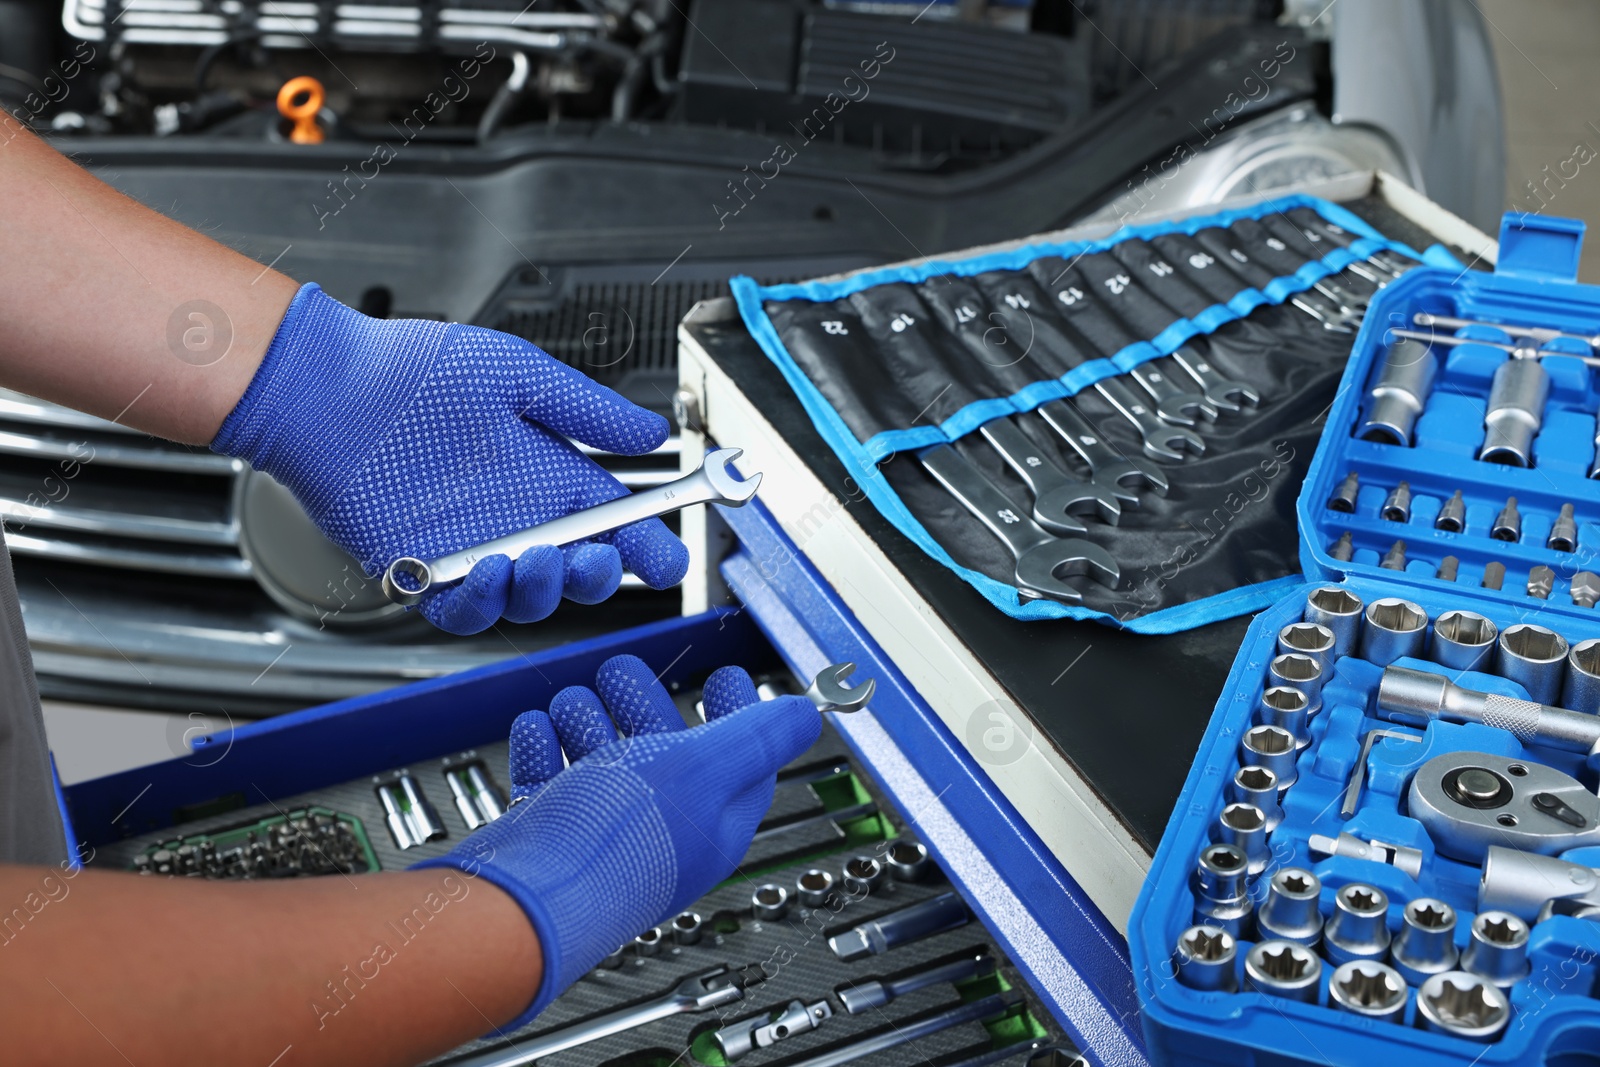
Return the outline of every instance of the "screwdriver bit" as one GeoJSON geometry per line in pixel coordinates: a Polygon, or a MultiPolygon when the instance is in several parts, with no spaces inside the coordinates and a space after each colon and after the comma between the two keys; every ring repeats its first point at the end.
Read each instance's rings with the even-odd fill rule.
{"type": "Polygon", "coordinates": [[[1434,523],[1435,528],[1443,531],[1459,533],[1465,529],[1465,509],[1462,490],[1457,489],[1454,494],[1442,507],[1434,523]]]}
{"type": "Polygon", "coordinates": [[[1454,556],[1445,556],[1441,561],[1437,570],[1436,577],[1443,581],[1455,582],[1458,576],[1459,560],[1454,556]]]}
{"type": "Polygon", "coordinates": [[[1397,487],[1388,494],[1380,512],[1381,518],[1387,521],[1402,523],[1409,523],[1412,495],[1408,481],[1401,481],[1397,487]]]}
{"type": "Polygon", "coordinates": [[[1402,540],[1397,540],[1383,558],[1380,564],[1381,568],[1397,571],[1404,571],[1406,564],[1406,543],[1402,540]]]}
{"type": "Polygon", "coordinates": [[[1547,547],[1553,550],[1565,552],[1575,552],[1577,545],[1577,529],[1574,517],[1574,504],[1566,503],[1561,506],[1559,515],[1553,524],[1546,543],[1547,547]]]}
{"type": "Polygon", "coordinates": [[[1353,555],[1353,538],[1351,533],[1347,531],[1330,547],[1329,552],[1331,559],[1342,562],[1349,562],[1353,555]]]}
{"type": "Polygon", "coordinates": [[[1581,607],[1592,608],[1600,601],[1600,576],[1588,571],[1581,571],[1574,575],[1571,581],[1571,595],[1573,603],[1581,607]]]}
{"type": "Polygon", "coordinates": [[[1521,534],[1521,521],[1516,497],[1512,496],[1507,499],[1506,504],[1497,516],[1491,528],[1491,537],[1497,540],[1514,543],[1519,542],[1521,534]]]}
{"type": "Polygon", "coordinates": [[[1330,510],[1345,513],[1355,513],[1359,484],[1358,475],[1354,472],[1350,472],[1330,498],[1327,505],[1330,510]]]}
{"type": "Polygon", "coordinates": [[[1554,587],[1555,575],[1553,569],[1545,565],[1535,565],[1530,571],[1527,586],[1528,595],[1543,599],[1548,599],[1554,587]]]}
{"type": "Polygon", "coordinates": [[[1506,570],[1504,564],[1498,561],[1492,561],[1486,565],[1482,581],[1482,587],[1493,590],[1501,590],[1506,570]]]}

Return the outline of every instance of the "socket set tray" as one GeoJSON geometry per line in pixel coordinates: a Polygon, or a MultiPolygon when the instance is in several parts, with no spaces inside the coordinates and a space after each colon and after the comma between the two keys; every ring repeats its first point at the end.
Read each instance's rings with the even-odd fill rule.
{"type": "Polygon", "coordinates": [[[1305,584],[1260,614],[1247,633],[1130,920],[1129,939],[1149,1050],[1155,1063],[1548,1063],[1600,1048],[1600,613],[1594,557],[1600,546],[1600,481],[1595,480],[1600,289],[1574,283],[1583,225],[1572,220],[1506,215],[1496,272],[1414,269],[1373,298],[1297,504],[1305,584]]]}
{"type": "MultiPolygon", "coordinates": [[[[431,1063],[478,1067],[504,1062],[617,1067],[846,1064],[1062,1067],[1082,1062],[1057,1021],[1038,1006],[1019,973],[856,766],[839,736],[828,726],[818,744],[780,774],[774,802],[737,874],[691,907],[625,946],[563,994],[530,1026],[499,1039],[473,1041],[431,1063]],[[606,1036],[563,1047],[563,1036],[616,1012],[637,1012],[689,990],[707,1006],[673,1010],[606,1036]]],[[[94,856],[96,866],[196,877],[355,876],[372,869],[397,870],[446,851],[473,827],[504,812],[507,746],[503,740],[255,805],[242,795],[168,828],[103,845],[94,856]]],[[[360,996],[357,979],[329,986],[322,1008],[333,1015],[360,996]]],[[[687,687],[674,695],[692,722],[695,690],[687,687]]]]}

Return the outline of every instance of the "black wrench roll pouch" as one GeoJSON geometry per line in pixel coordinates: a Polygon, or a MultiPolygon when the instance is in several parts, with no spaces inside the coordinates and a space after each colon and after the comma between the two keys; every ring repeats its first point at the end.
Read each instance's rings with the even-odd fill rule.
{"type": "Polygon", "coordinates": [[[1341,272],[1377,253],[1462,269],[1442,246],[1421,253],[1386,237],[1353,213],[1318,197],[1291,195],[1226,212],[1122,229],[1100,241],[1036,241],[1010,250],[927,260],[820,281],[763,287],[746,277],[732,279],[733,294],[749,331],[783,375],[859,490],[901,532],[1010,616],[1026,620],[1088,618],[1150,634],[1173,632],[1261,609],[1301,580],[1293,503],[1345,364],[1357,316],[1341,272]]]}

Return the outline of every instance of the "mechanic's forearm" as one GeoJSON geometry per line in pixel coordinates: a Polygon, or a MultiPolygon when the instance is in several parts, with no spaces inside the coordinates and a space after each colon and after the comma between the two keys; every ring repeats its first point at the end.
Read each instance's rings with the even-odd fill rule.
{"type": "Polygon", "coordinates": [[[458,871],[427,870],[263,883],[221,883],[85,870],[70,878],[54,868],[0,867],[0,1001],[4,1006],[7,1064],[205,1065],[415,1064],[516,1017],[531,1002],[542,975],[538,942],[522,910],[497,887],[458,871]]]}
{"type": "Polygon", "coordinates": [[[209,443],[251,379],[297,287],[296,282],[134,202],[86,173],[0,110],[0,384],[123,423],[160,436],[189,443],[209,443]]]}

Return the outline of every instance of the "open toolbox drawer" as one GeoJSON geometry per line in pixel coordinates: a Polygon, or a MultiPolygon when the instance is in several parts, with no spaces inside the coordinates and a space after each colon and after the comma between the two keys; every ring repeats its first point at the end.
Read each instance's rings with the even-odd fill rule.
{"type": "MultiPolygon", "coordinates": [[[[833,716],[818,746],[784,771],[773,809],[739,875],[693,906],[707,923],[697,943],[622,951],[620,962],[583,978],[516,1039],[519,1043],[618,1006],[662,994],[689,974],[784,959],[771,978],[715,1012],[680,1015],[537,1061],[554,1065],[718,1063],[712,1031],[801,1005],[827,1004],[831,1014],[820,1025],[738,1059],[740,1064],[791,1064],[878,1034],[886,1047],[851,1063],[989,1063],[1061,1067],[1077,1060],[1074,1043],[1093,1048],[1097,1062],[1143,1063],[1125,945],[877,647],[807,566],[796,566],[779,585],[758,578],[755,560],[796,554],[758,504],[731,513],[743,542],[723,563],[731,583],[748,591],[746,605],[658,623],[454,675],[299,712],[198,739],[189,757],[71,786],[64,791],[71,832],[92,865],[121,868],[201,863],[203,851],[248,847],[250,829],[270,845],[280,823],[309,819],[345,841],[350,866],[395,869],[446,850],[464,834],[475,800],[454,798],[445,774],[476,763],[503,799],[507,731],[516,715],[570,684],[589,684],[604,658],[629,651],[657,667],[690,717],[698,684],[715,666],[738,662],[759,678],[790,686],[832,662],[853,660],[879,683],[872,707],[850,716],[833,716]],[[859,961],[843,963],[827,948],[827,935],[952,890],[962,895],[977,921],[859,961]],[[935,865],[921,882],[886,881],[860,902],[837,896],[820,908],[803,908],[794,898],[797,879],[813,867],[839,878],[853,855],[885,855],[895,842],[922,842],[935,865]],[[999,963],[994,976],[934,985],[851,1015],[836,993],[865,978],[898,977],[983,952],[999,963]],[[428,798],[445,837],[398,849],[377,790],[396,782],[403,771],[428,798]],[[752,890],[763,883],[785,884],[793,897],[785,920],[763,923],[752,915],[752,890]],[[995,997],[985,1018],[969,1018],[901,1043],[920,1023],[995,997]]],[[[501,1046],[482,1042],[456,1050],[438,1063],[501,1046]]]]}
{"type": "Polygon", "coordinates": [[[1597,396],[1587,344],[1437,320],[1463,319],[1591,336],[1600,320],[1600,289],[1574,283],[1581,222],[1506,215],[1496,273],[1417,270],[1385,289],[1369,310],[1298,503],[1306,583],[1257,617],[1246,635],[1130,922],[1129,936],[1153,1060],[1163,1063],[1524,1063],[1592,1059],[1600,1037],[1599,973],[1600,806],[1594,781],[1600,744],[1600,623],[1590,591],[1600,520],[1600,483],[1594,480],[1597,396]],[[1443,339],[1396,340],[1423,315],[1443,339]],[[1505,514],[1509,496],[1521,504],[1518,529],[1505,514]]]}

